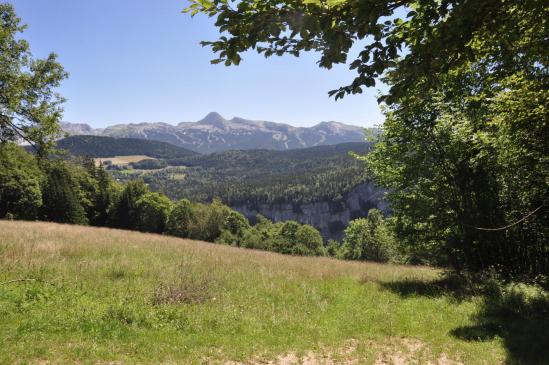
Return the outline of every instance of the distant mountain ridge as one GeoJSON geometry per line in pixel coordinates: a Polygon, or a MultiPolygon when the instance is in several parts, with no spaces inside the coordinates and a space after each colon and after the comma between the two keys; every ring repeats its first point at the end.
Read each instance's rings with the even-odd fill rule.
{"type": "Polygon", "coordinates": [[[323,122],[311,127],[294,127],[287,124],[264,121],[254,121],[236,117],[228,120],[217,113],[213,112],[198,122],[184,122],[174,125],[163,123],[120,124],[98,129],[91,128],[89,125],[80,123],[62,123],[62,129],[70,135],[87,135],[104,136],[120,138],[133,138],[165,142],[201,153],[219,152],[236,149],[241,150],[260,148],[274,150],[284,150],[352,142],[360,142],[364,140],[364,128],[336,122],[323,122]]]}

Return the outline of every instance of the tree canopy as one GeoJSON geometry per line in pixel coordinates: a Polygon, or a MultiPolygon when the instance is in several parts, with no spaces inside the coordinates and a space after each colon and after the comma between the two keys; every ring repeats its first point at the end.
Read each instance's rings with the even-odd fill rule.
{"type": "MultiPolygon", "coordinates": [[[[219,55],[214,63],[239,64],[243,52],[253,49],[267,56],[289,54],[296,56],[307,50],[320,53],[319,66],[329,68],[338,63],[347,63],[358,74],[350,84],[330,92],[336,99],[383,81],[391,88],[379,99],[384,105],[386,120],[378,143],[366,158],[368,171],[378,183],[390,189],[389,197],[394,218],[394,228],[409,257],[416,261],[447,265],[457,270],[479,271],[496,270],[508,277],[540,280],[549,286],[549,233],[546,223],[548,219],[549,171],[547,163],[549,154],[548,90],[549,34],[547,26],[549,7],[544,0],[348,0],[318,1],[284,0],[193,0],[187,10],[193,14],[201,12],[215,18],[221,35],[218,40],[202,42],[219,55]],[[360,51],[355,59],[348,59],[356,46],[360,51]]],[[[364,241],[366,221],[358,221],[347,231],[364,241]]]]}
{"type": "Polygon", "coordinates": [[[296,56],[305,51],[317,51],[320,55],[319,66],[329,68],[338,63],[348,63],[357,74],[352,83],[330,92],[338,98],[350,93],[361,93],[363,87],[375,86],[377,80],[388,72],[398,72],[399,77],[392,80],[390,92],[382,98],[390,103],[407,92],[409,86],[421,82],[431,86],[438,85],[437,75],[443,74],[456,67],[482,59],[491,64],[493,73],[508,74],[512,69],[530,67],[547,62],[547,26],[547,3],[542,0],[487,0],[481,1],[457,0],[250,0],[191,0],[191,4],[186,10],[193,15],[200,12],[216,18],[215,24],[220,30],[220,39],[202,42],[219,55],[212,62],[239,65],[243,52],[253,49],[266,56],[289,54],[296,56]],[[357,44],[360,50],[356,59],[348,59],[352,46],[357,44]]]}

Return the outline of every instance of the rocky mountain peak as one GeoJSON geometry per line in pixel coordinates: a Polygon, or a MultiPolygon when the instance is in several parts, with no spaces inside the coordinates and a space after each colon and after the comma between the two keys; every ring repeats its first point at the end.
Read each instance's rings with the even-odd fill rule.
{"type": "Polygon", "coordinates": [[[197,122],[199,124],[205,124],[217,126],[224,126],[227,121],[227,120],[222,117],[219,113],[215,112],[209,112],[204,118],[197,122]]]}
{"type": "Polygon", "coordinates": [[[62,126],[65,131],[72,135],[91,134],[100,136],[136,138],[166,142],[198,152],[205,153],[242,149],[261,149],[284,150],[323,145],[330,145],[348,142],[361,142],[364,138],[364,132],[363,128],[336,122],[323,122],[313,127],[294,127],[288,124],[244,119],[237,117],[227,120],[217,112],[211,112],[198,122],[183,122],[176,125],[161,123],[121,124],[101,129],[93,129],[86,125],[66,123],[62,126]]]}

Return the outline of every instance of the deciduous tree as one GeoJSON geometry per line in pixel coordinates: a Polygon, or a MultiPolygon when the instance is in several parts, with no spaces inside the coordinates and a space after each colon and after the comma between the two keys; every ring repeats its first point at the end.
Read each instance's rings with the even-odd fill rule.
{"type": "Polygon", "coordinates": [[[0,142],[11,141],[24,141],[33,146],[40,156],[45,156],[54,143],[56,138],[60,133],[60,127],[59,122],[63,111],[61,106],[64,100],[54,90],[67,75],[63,68],[57,61],[56,55],[52,53],[46,59],[36,59],[32,57],[28,42],[21,38],[20,34],[24,31],[25,27],[17,16],[12,5],[5,3],[0,3],[0,142]]]}

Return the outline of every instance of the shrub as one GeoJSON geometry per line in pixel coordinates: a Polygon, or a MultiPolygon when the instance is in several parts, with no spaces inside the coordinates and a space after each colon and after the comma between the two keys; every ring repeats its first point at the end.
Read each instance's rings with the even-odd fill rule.
{"type": "Polygon", "coordinates": [[[274,251],[281,253],[287,254],[312,256],[325,254],[322,237],[318,231],[314,227],[307,225],[302,225],[295,221],[287,221],[282,223],[273,225],[272,229],[274,234],[271,235],[267,240],[269,247],[274,251]]]}
{"type": "Polygon", "coordinates": [[[329,240],[326,246],[326,253],[328,256],[335,257],[340,257],[341,253],[341,245],[340,243],[336,241],[331,239],[332,240],[329,240]]]}
{"type": "Polygon", "coordinates": [[[368,218],[362,218],[351,221],[345,232],[343,243],[341,256],[345,259],[358,260],[369,260],[383,262],[388,262],[392,255],[393,245],[392,231],[390,231],[378,209],[373,209],[369,211],[368,218]]]}
{"type": "Polygon", "coordinates": [[[217,238],[221,235],[222,229],[226,218],[230,212],[230,208],[224,205],[218,200],[214,200],[210,205],[202,204],[196,204],[194,207],[194,214],[189,227],[189,238],[202,240],[211,242],[215,242],[217,238]]]}
{"type": "Polygon", "coordinates": [[[319,231],[315,228],[309,225],[301,225],[298,229],[296,233],[296,240],[294,244],[293,254],[312,256],[325,255],[326,253],[323,244],[323,240],[321,235],[319,231]]]}
{"type": "Polygon", "coordinates": [[[250,228],[250,224],[248,220],[245,216],[238,212],[231,210],[225,219],[223,226],[223,229],[227,230],[232,234],[241,237],[244,235],[245,231],[250,228]]]}

